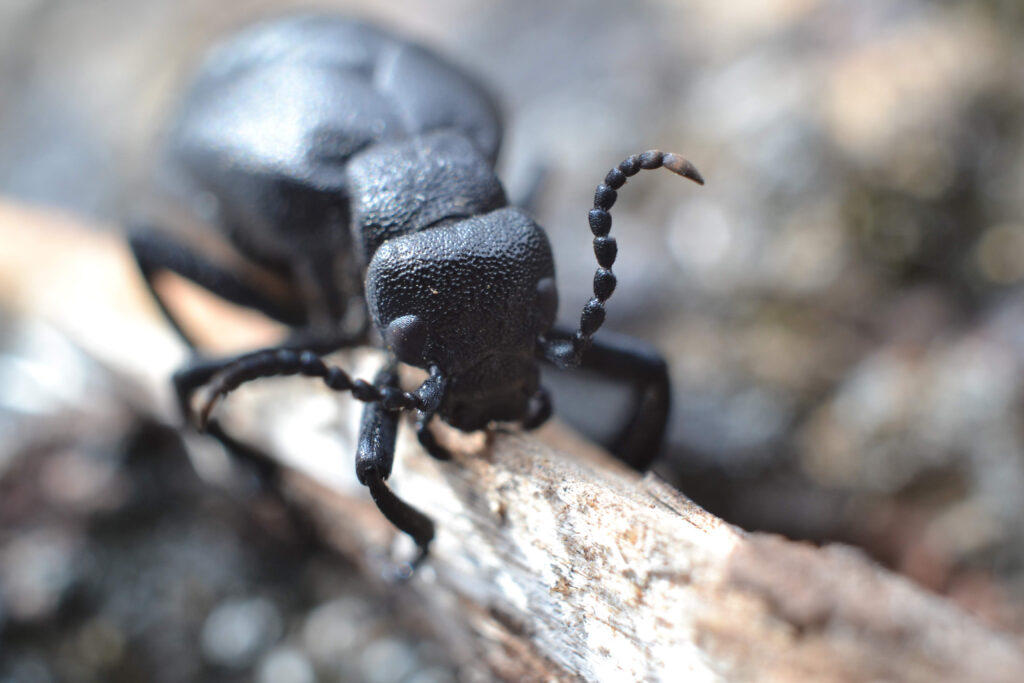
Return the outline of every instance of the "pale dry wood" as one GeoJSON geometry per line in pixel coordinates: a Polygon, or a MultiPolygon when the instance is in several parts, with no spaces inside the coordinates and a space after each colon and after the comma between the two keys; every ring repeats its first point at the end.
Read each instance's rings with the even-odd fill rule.
{"type": "MultiPolygon", "coordinates": [[[[987,629],[947,602],[874,565],[857,552],[842,546],[813,547],[771,536],[743,532],[715,518],[654,477],[636,476],[554,423],[532,436],[513,429],[486,437],[445,431],[441,436],[456,454],[453,463],[435,462],[420,451],[407,428],[402,432],[393,483],[399,493],[438,522],[438,535],[430,561],[411,581],[391,587],[406,600],[424,606],[464,656],[478,658],[494,677],[509,680],[1019,681],[1024,677],[1024,658],[1019,640],[987,629]]],[[[0,290],[4,303],[50,323],[133,386],[138,408],[172,421],[166,375],[184,356],[143,295],[129,259],[114,238],[85,232],[54,216],[0,205],[0,290]]],[[[286,493],[322,524],[326,541],[358,562],[370,576],[379,576],[390,554],[408,551],[356,482],[351,465],[360,407],[306,379],[259,382],[234,394],[219,410],[228,428],[282,463],[286,493]]],[[[380,358],[370,352],[338,357],[361,376],[370,377],[380,358]]]]}

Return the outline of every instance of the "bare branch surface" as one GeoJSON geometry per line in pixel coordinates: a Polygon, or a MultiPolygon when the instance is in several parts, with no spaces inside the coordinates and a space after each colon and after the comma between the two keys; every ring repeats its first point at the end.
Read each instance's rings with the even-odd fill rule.
{"type": "MultiPolygon", "coordinates": [[[[452,463],[435,462],[420,450],[410,428],[402,429],[392,484],[399,494],[437,521],[438,534],[429,562],[410,580],[393,588],[428,609],[457,652],[482,660],[493,676],[507,680],[1018,681],[1024,671],[1024,654],[1015,638],[987,629],[948,602],[873,564],[853,549],[836,545],[819,548],[763,534],[745,533],[710,515],[654,476],[636,476],[554,422],[534,435],[511,429],[486,436],[439,429],[439,437],[456,455],[452,463]]],[[[0,205],[0,288],[4,306],[52,325],[111,372],[136,410],[173,422],[167,376],[185,356],[142,292],[128,256],[115,237],[87,231],[51,215],[0,205]]],[[[282,464],[284,492],[322,525],[325,541],[354,560],[371,576],[380,576],[393,557],[409,550],[356,482],[352,464],[360,406],[308,379],[267,380],[239,390],[217,410],[226,428],[282,464]]],[[[373,351],[362,351],[338,358],[361,377],[371,377],[380,357],[373,351]]],[[[214,471],[211,444],[194,436],[196,462],[214,471]]]]}

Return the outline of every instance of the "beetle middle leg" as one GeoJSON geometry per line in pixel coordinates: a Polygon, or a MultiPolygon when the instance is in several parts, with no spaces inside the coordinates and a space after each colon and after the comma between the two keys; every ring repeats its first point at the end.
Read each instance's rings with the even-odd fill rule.
{"type": "MultiPolygon", "coordinates": [[[[134,228],[130,233],[128,241],[138,266],[151,293],[165,317],[189,347],[194,350],[196,346],[172,312],[154,284],[154,275],[164,271],[176,274],[234,304],[253,309],[294,329],[282,344],[273,348],[312,351],[320,355],[365,343],[369,320],[360,331],[347,332],[335,327],[315,330],[309,327],[306,314],[300,309],[281,305],[246,283],[232,271],[216,264],[174,238],[149,229],[134,228]]],[[[173,381],[181,414],[187,418],[191,397],[197,389],[227,367],[254,355],[264,354],[272,349],[265,348],[239,355],[220,358],[195,358],[185,367],[174,374],[173,381]]]]}
{"type": "MultiPolygon", "coordinates": [[[[671,390],[667,364],[660,354],[651,346],[635,338],[605,332],[602,337],[594,339],[582,356],[579,368],[618,382],[631,384],[634,388],[633,410],[626,423],[607,446],[616,457],[638,471],[647,469],[656,457],[664,435],[670,408],[671,390]]],[[[565,328],[556,327],[547,337],[554,344],[563,343],[572,338],[573,333],[565,328]]]]}
{"type": "Polygon", "coordinates": [[[545,389],[542,386],[531,399],[529,410],[527,415],[522,424],[524,429],[528,430],[532,430],[537,428],[544,424],[552,415],[552,404],[549,392],[545,389]]]}
{"type": "Polygon", "coordinates": [[[154,279],[159,272],[171,272],[213,293],[231,303],[256,310],[272,319],[292,327],[297,327],[306,324],[306,317],[303,311],[276,303],[258,290],[244,282],[236,273],[215,263],[174,238],[147,228],[133,228],[128,234],[128,242],[139,269],[150,292],[165,318],[189,347],[194,349],[196,345],[184,329],[155,286],[154,279]]]}

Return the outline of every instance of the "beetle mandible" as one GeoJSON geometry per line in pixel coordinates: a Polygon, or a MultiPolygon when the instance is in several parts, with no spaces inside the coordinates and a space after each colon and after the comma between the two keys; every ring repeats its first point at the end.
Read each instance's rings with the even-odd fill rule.
{"type": "MultiPolygon", "coordinates": [[[[663,168],[703,184],[695,167],[678,155],[656,151],[630,156],[611,170],[597,188],[589,220],[597,263],[592,292],[575,331],[554,326],[558,301],[551,250],[545,233],[524,210],[510,206],[493,168],[502,133],[497,109],[488,94],[463,72],[427,50],[367,24],[337,17],[310,15],[272,20],[243,30],[210,52],[184,99],[169,135],[168,168],[220,240],[245,261],[244,273],[150,225],[133,227],[128,238],[141,272],[168,321],[194,350],[195,346],[158,291],[153,278],[162,271],[171,271],[235,304],[251,308],[291,327],[282,345],[227,358],[196,357],[173,376],[182,413],[188,418],[194,392],[208,386],[198,420],[205,425],[217,400],[249,380],[280,375],[309,375],[365,403],[356,458],[356,474],[386,518],[415,540],[422,560],[434,535],[433,521],[395,496],[385,482],[391,473],[399,418],[404,411],[416,412],[416,434],[430,456],[450,458],[428,428],[435,415],[462,431],[480,430],[502,420],[535,429],[551,415],[551,402],[539,379],[539,361],[563,368],[583,367],[639,387],[632,416],[611,450],[636,469],[648,465],[664,432],[669,400],[667,369],[661,357],[640,342],[594,340],[617,280],[611,270],[617,251],[609,212],[623,183],[641,170],[663,168]],[[373,324],[390,359],[371,383],[320,360],[329,351],[371,343],[373,324]],[[399,362],[427,370],[428,378],[414,391],[404,391],[397,380],[399,362]]],[[[210,421],[213,434],[229,438],[210,421]]]]}

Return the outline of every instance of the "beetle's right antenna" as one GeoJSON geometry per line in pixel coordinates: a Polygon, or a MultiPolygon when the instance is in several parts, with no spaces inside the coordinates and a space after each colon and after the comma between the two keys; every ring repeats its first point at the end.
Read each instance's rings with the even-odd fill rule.
{"type": "Polygon", "coordinates": [[[704,185],[704,179],[691,162],[676,154],[652,150],[639,154],[631,155],[609,171],[604,180],[595,190],[594,207],[589,213],[589,225],[594,236],[593,249],[599,266],[594,276],[593,287],[594,295],[583,308],[579,328],[570,340],[548,342],[545,354],[549,360],[562,367],[573,367],[580,364],[583,353],[590,347],[594,335],[604,322],[606,313],[604,303],[613,293],[617,280],[611,269],[617,255],[617,241],[609,235],[612,223],[610,211],[617,198],[617,192],[626,182],[627,178],[634,176],[641,170],[664,168],[693,181],[700,185],[704,185]]]}

